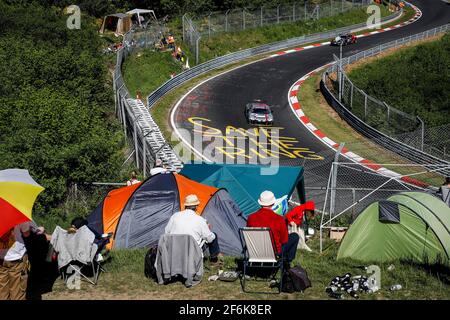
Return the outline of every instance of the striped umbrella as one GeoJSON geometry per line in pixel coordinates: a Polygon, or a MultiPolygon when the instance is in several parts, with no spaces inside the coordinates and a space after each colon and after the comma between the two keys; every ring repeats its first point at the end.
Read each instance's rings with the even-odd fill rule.
{"type": "Polygon", "coordinates": [[[0,237],[2,236],[17,224],[32,220],[32,209],[38,194],[44,190],[44,188],[35,182],[28,172],[28,170],[18,169],[9,169],[0,171],[0,237]]]}

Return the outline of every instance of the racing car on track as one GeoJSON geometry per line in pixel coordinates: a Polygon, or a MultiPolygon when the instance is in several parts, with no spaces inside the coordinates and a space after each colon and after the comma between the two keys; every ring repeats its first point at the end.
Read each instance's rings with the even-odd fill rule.
{"type": "Polygon", "coordinates": [[[330,44],[339,46],[342,45],[346,45],[356,43],[357,39],[355,35],[350,33],[345,33],[347,34],[342,34],[336,37],[333,40],[332,39],[330,44]]]}
{"type": "Polygon", "coordinates": [[[261,100],[255,100],[246,104],[245,109],[245,116],[248,124],[253,124],[272,125],[274,121],[273,112],[270,107],[267,103],[261,100]]]}

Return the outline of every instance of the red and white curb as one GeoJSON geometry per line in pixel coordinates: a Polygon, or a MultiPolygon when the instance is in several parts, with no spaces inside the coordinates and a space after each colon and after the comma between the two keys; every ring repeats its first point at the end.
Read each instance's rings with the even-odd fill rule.
{"type": "MultiPolygon", "coordinates": [[[[404,22],[397,24],[393,26],[372,31],[357,35],[356,38],[360,38],[392,30],[408,25],[416,21],[421,18],[422,14],[421,10],[417,7],[411,4],[409,4],[415,11],[415,16],[410,19],[404,22]]],[[[325,42],[317,43],[302,47],[300,47],[283,51],[280,51],[270,56],[271,58],[305,50],[310,49],[327,45],[330,45],[330,40],[325,42]]]]}
{"type": "MultiPolygon", "coordinates": [[[[300,121],[313,135],[330,148],[338,150],[339,144],[326,136],[326,134],[315,126],[305,114],[302,109],[297,97],[300,88],[303,82],[320,71],[334,64],[333,62],[312,71],[302,77],[291,86],[288,93],[288,99],[291,109],[300,121]]],[[[370,160],[364,158],[344,147],[341,151],[342,155],[353,162],[358,163],[367,168],[382,175],[390,178],[399,179],[406,183],[423,188],[427,188],[429,185],[418,180],[405,176],[383,167],[380,165],[370,160]]]]}

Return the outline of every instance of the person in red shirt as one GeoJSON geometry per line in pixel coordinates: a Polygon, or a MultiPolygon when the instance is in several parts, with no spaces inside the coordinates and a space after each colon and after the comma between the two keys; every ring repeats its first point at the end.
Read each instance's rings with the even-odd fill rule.
{"type": "Polygon", "coordinates": [[[304,216],[306,213],[308,218],[314,217],[315,209],[315,205],[314,201],[308,201],[303,204],[298,206],[297,206],[285,215],[288,224],[288,228],[290,233],[295,233],[299,234],[300,239],[299,248],[307,250],[312,251],[306,244],[304,231],[303,231],[302,227],[304,216]]]}
{"type": "Polygon", "coordinates": [[[281,216],[277,214],[271,209],[276,200],[274,194],[270,191],[265,191],[261,193],[258,203],[261,205],[261,209],[250,215],[247,220],[247,227],[269,227],[272,232],[274,244],[278,253],[283,254],[285,262],[289,265],[295,258],[299,238],[298,234],[294,233],[288,234],[288,231],[285,219],[281,216]]]}

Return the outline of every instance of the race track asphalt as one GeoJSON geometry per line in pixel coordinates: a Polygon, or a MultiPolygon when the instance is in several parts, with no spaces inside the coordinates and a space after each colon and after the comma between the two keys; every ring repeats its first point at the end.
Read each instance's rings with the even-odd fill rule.
{"type": "MultiPolygon", "coordinates": [[[[330,166],[335,152],[320,141],[303,126],[292,111],[288,102],[288,90],[302,76],[315,69],[332,61],[332,54],[339,55],[339,47],[323,46],[315,48],[283,55],[264,60],[244,66],[223,74],[203,83],[183,98],[174,113],[175,124],[178,129],[182,128],[192,133],[195,130],[193,123],[202,123],[203,127],[195,128],[203,132],[203,149],[211,142],[205,136],[219,137],[234,132],[235,140],[219,138],[224,147],[209,148],[217,151],[207,155],[208,159],[219,161],[227,161],[266,162],[275,157],[268,152],[264,153],[264,141],[258,140],[259,149],[252,144],[256,140],[254,136],[270,136],[269,131],[262,129],[255,129],[247,124],[243,112],[246,102],[255,99],[267,100],[273,107],[275,119],[275,127],[279,127],[279,137],[273,138],[282,149],[279,153],[279,164],[290,165],[305,165],[305,180],[310,198],[324,193],[312,189],[326,186],[330,166]],[[250,128],[249,132],[244,131],[250,128]]],[[[347,56],[393,40],[402,38],[450,22],[450,6],[439,0],[417,0],[411,2],[422,11],[422,17],[414,23],[392,30],[358,39],[358,43],[343,47],[343,55],[347,56]]],[[[375,175],[362,167],[359,173],[348,175],[347,182],[341,184],[350,187],[367,187],[366,181],[371,180],[382,181],[386,178],[375,175]]],[[[398,186],[389,185],[392,189],[398,186]]],[[[197,144],[196,149],[202,148],[197,144]]]]}

